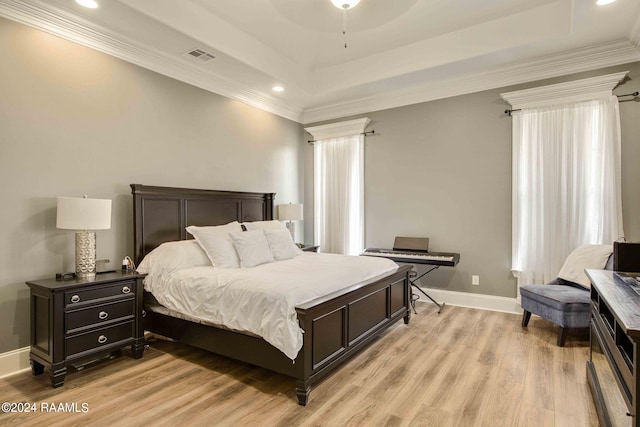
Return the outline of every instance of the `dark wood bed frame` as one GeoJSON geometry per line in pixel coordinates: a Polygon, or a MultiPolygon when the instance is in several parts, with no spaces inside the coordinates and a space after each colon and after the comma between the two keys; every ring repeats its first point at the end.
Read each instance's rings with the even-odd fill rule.
{"type": "MultiPolygon", "coordinates": [[[[306,405],[312,385],[362,349],[378,335],[402,317],[407,325],[410,319],[410,301],[409,266],[402,266],[392,273],[374,278],[296,307],[299,323],[304,332],[303,346],[294,363],[279,350],[260,338],[176,318],[147,310],[144,322],[144,329],[196,347],[296,378],[296,393],[299,404],[306,405]]],[[[202,190],[150,186],[131,184],[134,201],[134,242],[136,263],[140,262],[145,255],[163,242],[187,239],[186,225],[220,225],[236,220],[243,222],[273,219],[274,194],[202,190]]]]}

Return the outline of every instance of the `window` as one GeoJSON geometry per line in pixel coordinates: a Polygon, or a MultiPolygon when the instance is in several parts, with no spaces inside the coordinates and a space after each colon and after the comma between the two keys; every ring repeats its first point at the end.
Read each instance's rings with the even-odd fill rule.
{"type": "Polygon", "coordinates": [[[352,255],[359,255],[364,247],[364,137],[363,132],[369,119],[360,119],[305,129],[317,138],[314,144],[314,226],[315,244],[319,245],[322,252],[352,255]]]}
{"type": "MultiPolygon", "coordinates": [[[[537,106],[529,106],[520,98],[521,106],[511,105],[522,110],[513,114],[513,158],[512,269],[518,280],[518,286],[533,283],[547,283],[556,277],[565,259],[574,248],[584,244],[610,244],[622,235],[620,126],[617,98],[610,93],[616,83],[627,73],[612,75],[520,92],[529,92],[537,106]],[[563,86],[576,87],[585,82],[584,94],[574,94],[567,98],[563,86]],[[594,94],[588,91],[594,81],[598,82],[600,91],[594,94]],[[606,78],[610,87],[603,93],[601,86],[606,78]],[[562,93],[564,98],[553,98],[556,93],[562,93]]],[[[511,102],[514,92],[502,96],[511,102]]]]}

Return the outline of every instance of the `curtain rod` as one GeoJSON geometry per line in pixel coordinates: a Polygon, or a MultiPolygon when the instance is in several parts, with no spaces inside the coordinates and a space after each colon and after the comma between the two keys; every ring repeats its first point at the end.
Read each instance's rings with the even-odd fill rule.
{"type": "MultiPolygon", "coordinates": [[[[637,92],[629,93],[630,94],[615,95],[619,98],[623,97],[627,97],[631,96],[634,97],[634,98],[639,96],[640,94],[640,92],[636,91],[637,92]]],[[[512,116],[512,113],[516,111],[521,111],[521,109],[507,109],[503,112],[509,116],[512,116]]]]}
{"type": "MultiPolygon", "coordinates": [[[[360,135],[365,135],[363,136],[371,135],[375,134],[375,130],[370,130],[372,131],[368,131],[360,133],[360,135]]],[[[308,140],[307,142],[310,144],[312,144],[317,141],[315,140],[308,140]]]]}

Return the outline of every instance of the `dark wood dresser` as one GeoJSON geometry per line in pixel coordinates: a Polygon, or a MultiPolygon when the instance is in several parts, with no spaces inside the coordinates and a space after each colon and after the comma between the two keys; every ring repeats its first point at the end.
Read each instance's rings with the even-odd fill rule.
{"type": "Polygon", "coordinates": [[[638,414],[639,369],[638,344],[640,340],[640,283],[634,280],[634,273],[616,273],[606,270],[586,270],[587,274],[591,281],[591,303],[590,358],[587,362],[587,376],[600,421],[601,426],[640,426],[640,418],[638,414]]]}
{"type": "Polygon", "coordinates": [[[63,385],[68,365],[81,366],[89,361],[108,356],[126,346],[130,345],[133,358],[141,358],[144,348],[144,335],[141,318],[144,314],[142,302],[143,296],[143,279],[146,275],[129,272],[114,272],[112,273],[98,274],[95,278],[60,281],[49,279],[26,282],[31,290],[31,344],[30,359],[33,375],[39,375],[48,367],[52,387],[58,387],[63,385]]]}

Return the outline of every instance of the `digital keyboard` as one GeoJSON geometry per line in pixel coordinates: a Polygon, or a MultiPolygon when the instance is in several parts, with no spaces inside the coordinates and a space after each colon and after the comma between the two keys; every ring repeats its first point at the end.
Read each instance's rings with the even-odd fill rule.
{"type": "Polygon", "coordinates": [[[457,265],[460,259],[460,254],[456,253],[433,252],[400,250],[372,248],[368,248],[360,255],[383,257],[399,262],[403,262],[421,264],[439,265],[444,266],[453,266],[457,265]]]}

